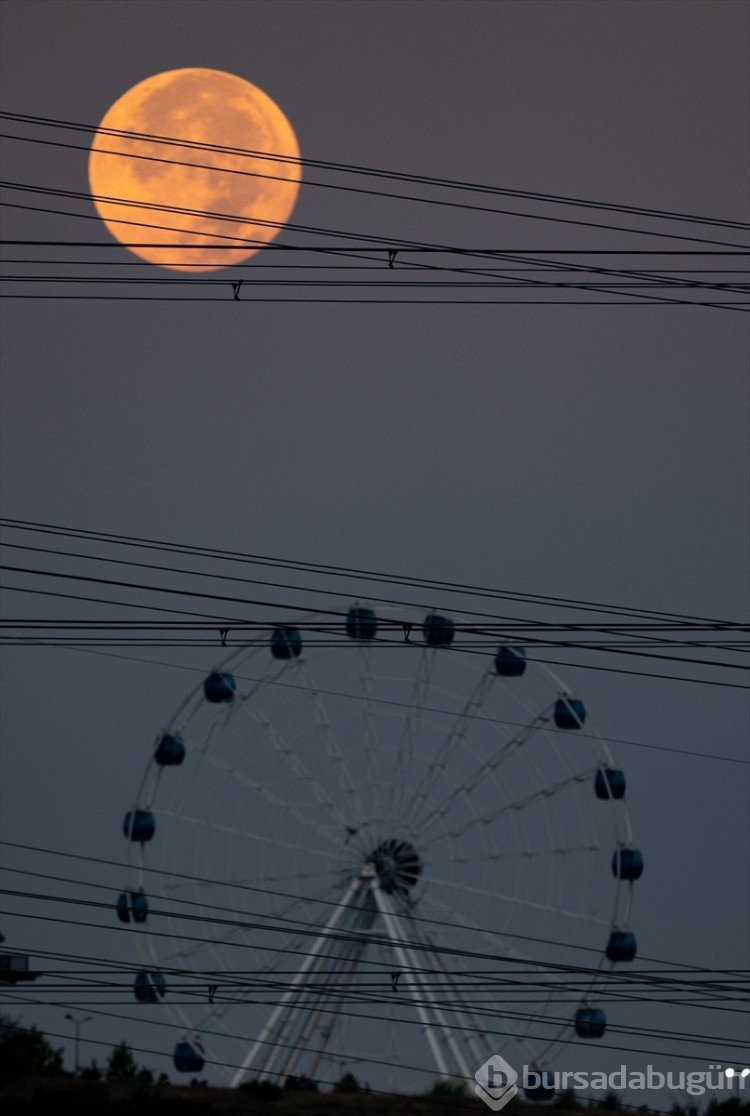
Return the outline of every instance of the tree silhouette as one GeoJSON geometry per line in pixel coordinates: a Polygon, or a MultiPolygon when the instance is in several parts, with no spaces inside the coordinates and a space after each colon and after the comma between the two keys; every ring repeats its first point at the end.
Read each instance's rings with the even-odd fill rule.
{"type": "Polygon", "coordinates": [[[359,1092],[361,1088],[357,1078],[351,1073],[347,1071],[334,1086],[334,1092],[341,1093],[352,1093],[359,1092]]]}
{"type": "Polygon", "coordinates": [[[308,1078],[304,1075],[291,1075],[285,1080],[284,1089],[288,1091],[301,1092],[318,1092],[318,1085],[312,1079],[308,1078]]]}
{"type": "Polygon", "coordinates": [[[106,1078],[111,1081],[132,1081],[137,1078],[139,1072],[131,1051],[124,1041],[114,1048],[108,1059],[106,1071],[106,1078]]]}
{"type": "Polygon", "coordinates": [[[0,1083],[4,1084],[25,1078],[38,1077],[48,1078],[65,1076],[62,1048],[53,1049],[44,1036],[36,1027],[24,1028],[18,1022],[2,1015],[0,1019],[0,1083]]]}

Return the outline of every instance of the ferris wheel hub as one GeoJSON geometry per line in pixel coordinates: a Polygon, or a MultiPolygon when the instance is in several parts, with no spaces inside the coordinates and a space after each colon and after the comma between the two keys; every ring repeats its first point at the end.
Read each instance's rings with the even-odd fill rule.
{"type": "Polygon", "coordinates": [[[380,843],[373,851],[368,859],[375,869],[381,887],[386,893],[405,895],[417,882],[421,874],[421,861],[415,848],[407,840],[389,839],[380,843]]]}

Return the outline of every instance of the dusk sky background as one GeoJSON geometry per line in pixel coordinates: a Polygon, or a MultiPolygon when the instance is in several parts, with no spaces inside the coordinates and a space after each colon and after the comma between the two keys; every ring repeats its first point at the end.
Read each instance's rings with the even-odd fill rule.
{"type": "MultiPolygon", "coordinates": [[[[3,0],[0,10],[2,111],[38,121],[3,120],[3,167],[3,275],[40,278],[3,282],[0,478],[4,519],[396,576],[408,585],[245,568],[281,587],[210,584],[201,576],[219,565],[183,558],[186,577],[153,574],[154,585],[345,611],[353,599],[388,596],[449,612],[592,623],[599,615],[544,601],[592,602],[662,616],[748,623],[750,352],[746,294],[707,288],[590,289],[602,278],[586,271],[578,289],[354,287],[351,281],[425,278],[414,266],[433,259],[517,279],[520,255],[739,285],[746,262],[719,253],[748,246],[750,8],[740,2],[357,0],[172,0],[3,0]],[[193,65],[243,76],[273,98],[293,124],[304,160],[342,165],[350,171],[305,166],[293,225],[242,268],[213,273],[214,286],[114,286],[103,278],[171,277],[113,244],[90,199],[27,192],[17,186],[87,194],[87,133],[41,126],[39,118],[95,126],[122,93],[151,75],[193,65]],[[546,196],[537,201],[356,175],[358,167],[546,196]],[[405,242],[483,252],[505,250],[515,261],[402,252],[388,269],[388,249],[405,242]],[[340,279],[336,287],[248,286],[233,300],[233,280],[340,279]],[[448,585],[545,598],[534,605],[454,593],[448,585]],[[310,248],[359,247],[356,272],[310,248]],[[418,579],[447,583],[443,594],[413,586],[418,579]],[[561,198],[608,204],[621,210],[566,205],[561,198]],[[85,287],[52,280],[89,277],[85,287]]],[[[642,958],[711,971],[750,967],[749,702],[742,654],[697,647],[669,651],[693,662],[545,648],[550,663],[581,694],[628,777],[630,815],[646,864],[632,919],[642,958]]],[[[80,894],[63,877],[121,887],[118,870],[64,856],[124,860],[121,825],[155,737],[191,688],[225,654],[221,648],[71,647],[61,631],[31,644],[29,627],[6,630],[2,659],[1,803],[3,887],[63,895],[80,894]]],[[[93,555],[158,562],[125,547],[5,528],[2,541],[87,555],[75,559],[6,547],[3,562],[50,575],[3,572],[5,620],[153,619],[154,614],[18,589],[221,613],[222,606],[54,578],[54,572],[146,583],[148,572],[94,562],[93,555]]],[[[559,1069],[749,1064],[732,1041],[748,1040],[747,1014],[728,1010],[632,1003],[622,1016],[638,1033],[604,1048],[578,1042],[562,1056],[559,1069]],[[649,1036],[650,1027],[716,1039],[715,1045],[649,1036]]],[[[6,895],[0,925],[8,949],[41,955],[129,958],[127,935],[115,933],[113,910],[72,914],[58,905],[6,895]]],[[[116,1017],[100,1013],[83,1030],[82,1062],[103,1062],[120,1039],[152,1052],[136,1060],[170,1073],[172,1039],[140,1029],[144,1008],[124,999],[116,1017]]],[[[41,1027],[72,1065],[72,1029],[64,1014],[95,1014],[83,995],[55,996],[31,986],[3,992],[3,1013],[41,1027]]],[[[226,619],[269,619],[262,604],[227,606],[226,619]]],[[[559,264],[540,278],[573,282],[559,264]]],[[[652,1107],[667,1109],[675,1098],[652,1094],[652,1107]]],[[[445,269],[437,280],[477,280],[445,269]]]]}

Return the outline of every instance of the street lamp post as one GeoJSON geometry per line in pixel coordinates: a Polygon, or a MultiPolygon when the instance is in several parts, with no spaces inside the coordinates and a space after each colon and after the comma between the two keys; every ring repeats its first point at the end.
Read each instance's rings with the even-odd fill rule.
{"type": "Polygon", "coordinates": [[[77,1018],[70,1014],[66,1013],[65,1018],[73,1023],[75,1028],[75,1044],[74,1051],[75,1073],[77,1076],[80,1068],[79,1063],[79,1039],[81,1027],[93,1017],[89,1016],[81,1018],[77,1018]]]}

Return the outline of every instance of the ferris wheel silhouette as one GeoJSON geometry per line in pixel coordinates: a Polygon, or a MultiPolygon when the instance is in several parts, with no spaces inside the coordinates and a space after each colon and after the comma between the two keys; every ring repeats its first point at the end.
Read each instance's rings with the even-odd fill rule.
{"type": "Polygon", "coordinates": [[[139,967],[134,986],[136,999],[165,1011],[181,1033],[173,1057],[178,1072],[199,1072],[208,1062],[230,1086],[252,1079],[326,1076],[325,1065],[381,1063],[393,1076],[403,1064],[473,1083],[475,1069],[494,1052],[543,1072],[571,1039],[602,1037],[607,1022],[599,1001],[615,966],[633,960],[637,947],[630,923],[633,885],[643,871],[643,857],[634,844],[624,775],[594,727],[582,698],[519,647],[460,637],[453,619],[436,611],[398,620],[357,602],[339,622],[312,612],[259,633],[210,669],[158,734],[123,824],[128,850],[127,876],[117,904],[118,917],[135,931],[139,967]]]}

